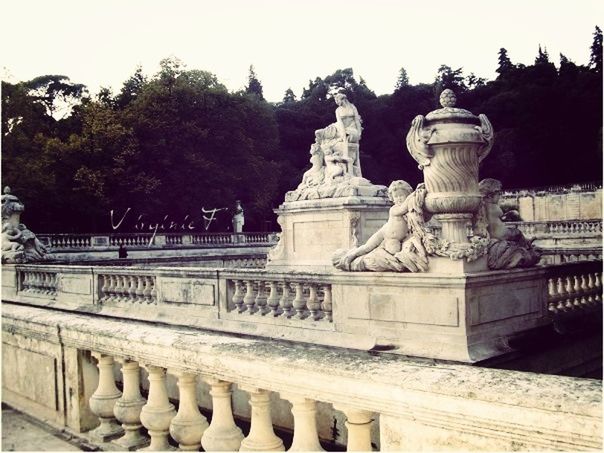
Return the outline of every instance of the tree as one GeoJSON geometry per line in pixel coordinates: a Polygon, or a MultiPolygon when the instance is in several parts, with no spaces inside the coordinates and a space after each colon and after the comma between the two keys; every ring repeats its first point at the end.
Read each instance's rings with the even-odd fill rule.
{"type": "Polygon", "coordinates": [[[395,85],[395,91],[401,89],[402,87],[409,86],[409,78],[406,70],[403,66],[399,71],[399,76],[395,85]]]}
{"type": "Polygon", "coordinates": [[[437,100],[444,89],[451,89],[458,95],[462,94],[468,89],[464,81],[463,68],[459,68],[454,70],[449,66],[445,65],[440,65],[437,76],[433,85],[434,96],[437,100]]]}
{"type": "Polygon", "coordinates": [[[296,96],[292,89],[290,88],[288,88],[285,92],[282,103],[292,103],[296,101],[296,96]]]}
{"type": "Polygon", "coordinates": [[[499,53],[498,63],[498,67],[496,71],[499,75],[499,77],[503,77],[515,68],[511,61],[505,48],[500,48],[499,53]]]}
{"type": "Polygon", "coordinates": [[[546,48],[544,47],[542,51],[541,45],[539,45],[538,52],[538,54],[535,60],[535,65],[542,64],[546,64],[550,63],[549,58],[549,56],[546,48]]]}
{"type": "Polygon", "coordinates": [[[253,65],[250,65],[248,79],[248,84],[245,89],[245,93],[256,96],[259,100],[264,100],[263,93],[263,88],[261,83],[258,79],[254,70],[253,65]]]}
{"type": "Polygon", "coordinates": [[[136,99],[142,90],[146,82],[146,79],[142,71],[142,67],[139,65],[132,76],[124,82],[120,92],[116,98],[116,104],[121,108],[123,108],[136,99]]]}
{"type": "Polygon", "coordinates": [[[596,72],[600,74],[602,73],[602,54],[603,38],[602,31],[597,25],[593,34],[593,41],[591,46],[590,59],[589,66],[596,72]]]}
{"type": "Polygon", "coordinates": [[[87,93],[87,88],[82,84],[77,84],[70,81],[69,77],[62,75],[45,75],[34,78],[24,84],[29,90],[29,95],[33,97],[35,101],[40,103],[46,107],[49,116],[60,118],[68,116],[75,105],[80,102],[82,97],[87,93]]]}

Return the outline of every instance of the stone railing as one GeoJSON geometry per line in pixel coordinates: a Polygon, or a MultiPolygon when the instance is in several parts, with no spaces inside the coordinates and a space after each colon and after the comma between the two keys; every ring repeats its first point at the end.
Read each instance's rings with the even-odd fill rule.
{"type": "Polygon", "coordinates": [[[563,185],[557,185],[543,186],[520,189],[503,190],[503,196],[517,196],[528,193],[544,192],[551,193],[567,193],[573,191],[578,191],[591,192],[602,189],[602,182],[588,182],[584,183],[579,183],[563,185]]]}
{"type": "Polygon", "coordinates": [[[602,450],[602,428],[601,381],[451,364],[428,363],[403,357],[372,356],[365,353],[230,336],[197,330],[8,304],[3,307],[3,400],[20,409],[85,434],[93,442],[102,443],[106,450],[119,449],[136,450],[149,445],[149,450],[168,451],[170,437],[183,450],[228,451],[319,451],[345,445],[348,451],[437,451],[442,449],[463,451],[602,450]],[[123,392],[116,386],[114,367],[120,366],[123,392]],[[240,429],[234,416],[249,420],[249,428],[240,429]],[[199,410],[198,406],[212,409],[211,423],[199,410]],[[148,392],[147,400],[142,396],[141,383],[148,392]],[[178,411],[171,401],[179,400],[178,411]],[[177,388],[168,383],[175,378],[177,388]],[[95,368],[89,354],[95,358],[95,368]]]}
{"type": "Polygon", "coordinates": [[[587,238],[602,237],[602,220],[569,220],[567,221],[546,221],[524,222],[507,222],[507,225],[516,227],[521,230],[526,237],[530,239],[536,238],[541,239],[546,239],[554,237],[575,238],[587,238]]]}
{"type": "Polygon", "coordinates": [[[548,278],[548,310],[554,314],[562,314],[583,311],[594,311],[602,307],[602,284],[601,280],[602,276],[601,272],[583,272],[584,269],[578,268],[576,272],[569,274],[567,272],[548,278]]]}
{"type": "Polygon", "coordinates": [[[245,233],[169,233],[165,234],[141,233],[114,233],[106,235],[98,234],[39,234],[38,238],[54,251],[75,250],[116,250],[120,245],[124,245],[127,249],[160,248],[199,247],[254,245],[274,245],[277,241],[277,235],[271,232],[261,233],[253,232],[245,233]]]}
{"type": "Polygon", "coordinates": [[[502,344],[519,331],[552,323],[550,307],[555,296],[548,285],[551,279],[572,279],[573,288],[578,277],[583,297],[601,307],[601,264],[598,260],[533,268],[460,275],[437,274],[288,272],[262,269],[196,268],[147,268],[106,266],[8,265],[3,266],[2,299],[6,301],[67,309],[116,317],[151,321],[160,319],[165,323],[230,332],[318,344],[363,349],[383,346],[397,353],[468,362],[476,362],[503,353],[502,344]]]}

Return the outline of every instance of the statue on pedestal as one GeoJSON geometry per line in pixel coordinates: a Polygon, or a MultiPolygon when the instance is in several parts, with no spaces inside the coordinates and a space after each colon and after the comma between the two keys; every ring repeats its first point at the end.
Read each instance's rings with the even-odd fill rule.
{"type": "Polygon", "coordinates": [[[301,183],[295,190],[286,193],[285,202],[312,199],[334,198],[357,195],[385,197],[386,188],[382,186],[377,186],[361,176],[361,169],[359,155],[359,141],[362,133],[361,118],[356,108],[347,98],[345,94],[339,93],[334,96],[335,101],[338,106],[335,113],[336,122],[315,131],[315,141],[311,146],[310,151],[312,167],[304,175],[301,183]]]}
{"type": "Polygon", "coordinates": [[[2,263],[22,263],[42,260],[46,258],[47,250],[46,246],[39,241],[33,232],[30,231],[24,224],[20,223],[20,218],[21,214],[24,210],[24,206],[16,196],[12,195],[9,187],[5,187],[4,193],[1,197],[2,233],[2,263]]]}
{"type": "Polygon", "coordinates": [[[518,229],[507,227],[500,218],[504,214],[498,204],[502,183],[493,179],[478,180],[479,163],[490,153],[494,138],[493,128],[485,115],[474,116],[470,111],[455,107],[456,98],[452,90],[444,90],[440,97],[442,108],[429,113],[425,118],[420,115],[414,119],[407,136],[407,147],[423,172],[425,181],[412,193],[409,185],[403,181],[396,181],[390,185],[389,194],[394,206],[390,209],[388,222],[363,245],[346,250],[337,250],[332,257],[333,265],[340,270],[371,271],[401,271],[424,272],[432,268],[431,259],[437,264],[444,258],[458,262],[470,263],[485,255],[486,260],[476,266],[474,270],[503,269],[534,266],[541,258],[518,229]],[[431,220],[441,229],[438,236],[426,224],[431,220]]]}
{"type": "Polygon", "coordinates": [[[236,206],[234,214],[232,218],[233,230],[234,233],[241,233],[245,222],[244,213],[240,200],[236,200],[236,206]]]}

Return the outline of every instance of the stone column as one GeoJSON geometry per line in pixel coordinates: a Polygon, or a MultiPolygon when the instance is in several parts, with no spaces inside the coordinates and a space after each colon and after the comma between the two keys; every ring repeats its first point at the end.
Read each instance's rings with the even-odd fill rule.
{"type": "Polygon", "coordinates": [[[150,446],[145,450],[152,451],[162,451],[170,449],[167,438],[170,426],[170,422],[176,414],[173,405],[169,402],[166,385],[166,372],[165,368],[151,365],[144,365],[149,374],[149,394],[147,404],[144,405],[141,411],[141,421],[143,425],[148,431],[151,438],[150,446]]]}
{"type": "Polygon", "coordinates": [[[196,375],[192,373],[177,371],[170,371],[170,373],[178,377],[179,396],[180,400],[177,414],[172,420],[170,426],[170,434],[179,444],[180,449],[186,451],[198,451],[201,444],[201,439],[203,432],[208,428],[208,423],[205,417],[200,413],[197,402],[196,395],[196,375]]]}
{"type": "Polygon", "coordinates": [[[202,446],[205,451],[235,451],[239,450],[243,436],[242,432],[235,424],[233,417],[231,406],[231,383],[210,377],[203,378],[211,387],[210,393],[212,397],[213,409],[211,424],[203,433],[201,441],[202,446]]]}
{"type": "Polygon", "coordinates": [[[146,402],[140,393],[140,368],[138,362],[125,359],[117,359],[122,364],[123,386],[124,391],[122,396],[116,403],[114,407],[114,414],[117,420],[120,421],[125,432],[124,436],[116,440],[115,443],[128,450],[135,450],[144,445],[148,444],[148,438],[142,435],[139,428],[143,428],[140,419],[141,410],[146,402]]]}
{"type": "Polygon", "coordinates": [[[343,412],[347,419],[345,424],[348,431],[347,451],[372,451],[371,440],[371,436],[372,412],[351,408],[346,406],[336,405],[334,408],[343,412]]]}
{"type": "Polygon", "coordinates": [[[292,413],[294,417],[294,435],[292,445],[288,451],[324,451],[319,442],[318,433],[316,425],[316,401],[296,395],[284,395],[280,395],[292,403],[292,413]]]}
{"type": "Polygon", "coordinates": [[[89,401],[91,411],[100,418],[100,425],[91,432],[93,439],[104,442],[123,434],[123,430],[115,418],[113,410],[116,403],[121,396],[121,392],[116,388],[113,372],[113,366],[114,362],[113,357],[98,353],[93,353],[93,356],[98,360],[99,378],[98,386],[89,401]]]}
{"type": "Polygon", "coordinates": [[[240,451],[284,451],[284,446],[282,440],[274,434],[270,409],[270,392],[259,388],[238,386],[242,389],[246,391],[250,394],[251,415],[251,426],[249,434],[241,443],[240,451]]]}

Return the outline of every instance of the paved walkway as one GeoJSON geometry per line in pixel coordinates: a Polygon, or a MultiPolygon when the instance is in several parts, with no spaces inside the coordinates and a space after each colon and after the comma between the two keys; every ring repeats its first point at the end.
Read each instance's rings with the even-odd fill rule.
{"type": "Polygon", "coordinates": [[[73,438],[69,435],[41,423],[22,413],[3,404],[2,407],[2,438],[1,451],[83,451],[78,445],[79,439],[73,438]]]}

